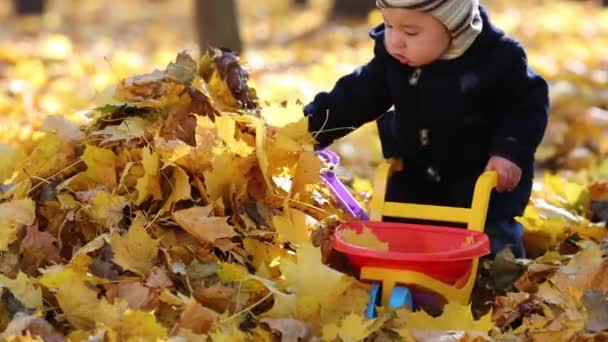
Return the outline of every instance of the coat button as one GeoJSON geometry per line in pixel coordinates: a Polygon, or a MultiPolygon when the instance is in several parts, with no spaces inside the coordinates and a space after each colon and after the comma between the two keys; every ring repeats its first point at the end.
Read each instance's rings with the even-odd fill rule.
{"type": "Polygon", "coordinates": [[[437,170],[433,167],[429,167],[427,170],[427,174],[432,181],[439,183],[441,180],[441,176],[437,170]]]}
{"type": "Polygon", "coordinates": [[[430,141],[429,134],[429,130],[427,129],[421,129],[419,133],[419,138],[421,146],[423,146],[424,147],[429,145],[430,141]]]}

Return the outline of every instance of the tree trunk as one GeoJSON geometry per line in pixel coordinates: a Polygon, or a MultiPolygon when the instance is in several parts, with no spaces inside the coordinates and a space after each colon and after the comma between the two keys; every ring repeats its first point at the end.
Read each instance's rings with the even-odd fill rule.
{"type": "Polygon", "coordinates": [[[198,36],[199,47],[202,55],[206,52],[209,47],[222,48],[226,48],[238,53],[242,52],[243,47],[239,31],[237,5],[235,0],[195,0],[195,17],[198,36]]]}
{"type": "Polygon", "coordinates": [[[333,17],[365,17],[375,6],[375,0],[335,0],[332,10],[331,15],[333,17]]]}
{"type": "Polygon", "coordinates": [[[17,14],[21,16],[24,15],[43,15],[46,4],[46,0],[13,0],[15,10],[17,14]]]}

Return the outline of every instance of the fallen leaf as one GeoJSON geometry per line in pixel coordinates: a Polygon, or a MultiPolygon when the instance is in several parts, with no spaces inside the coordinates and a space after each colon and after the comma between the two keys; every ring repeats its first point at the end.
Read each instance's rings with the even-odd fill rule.
{"type": "Polygon", "coordinates": [[[150,289],[144,286],[138,281],[124,281],[119,283],[118,284],[118,297],[123,298],[129,305],[129,309],[136,310],[140,309],[146,305],[150,298],[151,293],[150,289]]]}
{"type": "Polygon", "coordinates": [[[180,317],[178,328],[187,329],[197,334],[208,333],[213,324],[217,321],[219,315],[215,312],[202,306],[194,298],[190,298],[185,307],[180,317]]]}
{"type": "Polygon", "coordinates": [[[368,226],[364,226],[362,231],[359,233],[353,229],[349,229],[342,231],[342,236],[345,241],[356,246],[361,247],[372,249],[380,251],[389,251],[389,243],[380,240],[368,226]]]}
{"type": "Polygon", "coordinates": [[[254,148],[248,145],[245,141],[241,140],[236,140],[235,135],[236,129],[235,125],[235,121],[230,117],[226,115],[223,115],[216,117],[215,123],[218,131],[218,135],[223,141],[226,145],[229,151],[234,154],[242,157],[246,157],[251,155],[254,149],[254,148]]]}
{"type": "Polygon", "coordinates": [[[117,330],[118,336],[120,341],[130,341],[134,340],[143,341],[157,341],[166,339],[168,332],[166,328],[157,322],[155,315],[151,312],[146,312],[138,310],[127,310],[121,319],[119,328],[117,330]]]}
{"type": "Polygon", "coordinates": [[[323,326],[323,341],[332,341],[339,337],[343,342],[355,342],[364,340],[372,333],[369,329],[373,322],[364,320],[360,315],[353,313],[343,318],[339,326],[333,323],[323,326]]]}
{"type": "Polygon", "coordinates": [[[101,142],[101,144],[124,140],[127,142],[133,139],[139,139],[144,137],[146,130],[146,126],[150,125],[150,122],[142,118],[136,117],[132,117],[124,120],[118,125],[108,126],[101,130],[95,131],[89,134],[94,135],[101,135],[106,136],[101,142]]]}
{"type": "Polygon", "coordinates": [[[88,213],[95,222],[104,226],[105,227],[116,227],[123,218],[123,209],[128,205],[128,201],[124,197],[111,194],[105,191],[96,191],[91,199],[90,204],[86,209],[88,213]]]}
{"type": "Polygon", "coordinates": [[[205,207],[200,207],[196,206],[189,209],[174,212],[173,215],[174,220],[185,230],[194,236],[202,243],[212,243],[218,239],[235,237],[237,235],[232,226],[227,223],[227,217],[219,217],[209,216],[213,208],[213,204],[205,207]]]}
{"type": "Polygon", "coordinates": [[[162,194],[159,176],[160,160],[157,152],[154,152],[147,148],[142,149],[142,163],[145,173],[137,182],[136,188],[138,195],[134,203],[137,205],[141,205],[145,200],[151,196],[155,200],[162,200],[162,194]]]}
{"type": "Polygon", "coordinates": [[[111,326],[119,322],[123,314],[127,309],[127,304],[118,303],[114,305],[109,304],[105,298],[98,299],[98,293],[89,287],[85,283],[78,281],[65,281],[57,288],[56,298],[68,321],[76,327],[82,329],[93,329],[99,323],[111,326]]]}
{"type": "Polygon", "coordinates": [[[177,202],[183,200],[187,200],[191,199],[191,187],[189,181],[189,177],[187,173],[179,167],[175,167],[173,170],[173,174],[172,191],[170,195],[165,202],[162,208],[159,212],[159,214],[163,214],[168,211],[172,210],[172,206],[177,202]]]}
{"type": "Polygon", "coordinates": [[[226,312],[230,304],[235,293],[235,289],[221,284],[222,283],[218,283],[211,286],[212,287],[207,287],[203,284],[202,284],[196,288],[193,294],[194,298],[198,301],[203,305],[217,312],[221,313],[226,312]]]}
{"type": "Polygon", "coordinates": [[[273,226],[279,235],[279,241],[290,241],[296,244],[301,244],[310,241],[310,228],[307,223],[307,215],[301,211],[290,208],[284,208],[284,215],[275,215],[272,220],[273,226]]]}
{"type": "Polygon", "coordinates": [[[145,284],[149,287],[154,288],[161,288],[166,287],[174,285],[171,280],[168,276],[165,268],[155,267],[150,272],[148,276],[145,284]]]}
{"type": "Polygon", "coordinates": [[[114,255],[114,262],[125,269],[144,276],[148,274],[154,263],[157,256],[160,241],[156,240],[149,236],[145,228],[147,222],[142,213],[138,213],[131,226],[125,235],[121,236],[117,233],[112,233],[109,238],[109,242],[112,247],[114,255]]]}
{"type": "Polygon", "coordinates": [[[43,306],[41,287],[35,286],[36,282],[23,273],[19,272],[16,279],[11,279],[1,274],[0,275],[0,287],[8,288],[12,293],[26,308],[33,309],[38,309],[43,306]]]}
{"type": "Polygon", "coordinates": [[[291,195],[299,194],[303,196],[311,191],[311,186],[322,182],[320,177],[322,164],[318,156],[313,152],[302,152],[300,155],[294,175],[291,191],[291,195]]]}
{"type": "Polygon", "coordinates": [[[43,262],[56,263],[60,263],[61,259],[57,245],[58,241],[55,237],[47,232],[39,231],[36,225],[27,226],[27,232],[21,243],[21,248],[24,260],[22,262],[27,265],[32,265],[36,269],[41,266],[43,262]]]}
{"type": "Polygon", "coordinates": [[[307,340],[310,336],[312,332],[312,328],[305,322],[289,318],[279,319],[264,318],[259,321],[264,324],[265,324],[275,333],[280,334],[281,338],[281,342],[297,342],[301,340],[307,340]]]}
{"type": "Polygon", "coordinates": [[[32,200],[28,198],[29,199],[17,200],[0,204],[0,251],[6,251],[9,245],[17,239],[18,230],[25,225],[33,225],[36,215],[35,216],[36,205],[32,200]]]}
{"type": "Polygon", "coordinates": [[[604,292],[591,290],[584,293],[582,300],[587,312],[587,329],[596,332],[600,332],[608,329],[608,301],[604,292]]]}
{"type": "Polygon", "coordinates": [[[490,314],[483,317],[479,320],[474,319],[470,307],[458,304],[449,303],[444,306],[443,313],[438,317],[434,318],[423,311],[413,312],[405,312],[408,328],[412,330],[444,330],[473,331],[487,333],[493,325],[490,314]]]}

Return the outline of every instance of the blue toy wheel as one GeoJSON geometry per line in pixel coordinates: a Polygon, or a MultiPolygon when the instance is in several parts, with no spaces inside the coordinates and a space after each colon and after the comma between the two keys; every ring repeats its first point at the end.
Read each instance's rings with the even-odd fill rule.
{"type": "MultiPolygon", "coordinates": [[[[411,291],[407,287],[403,286],[395,286],[393,290],[389,299],[389,307],[394,309],[398,309],[406,306],[409,310],[413,310],[414,306],[413,303],[413,299],[411,291]]],[[[370,291],[370,300],[366,308],[365,313],[366,318],[371,319],[377,317],[377,313],[376,306],[381,305],[381,295],[382,287],[380,283],[374,283],[370,291]]]]}

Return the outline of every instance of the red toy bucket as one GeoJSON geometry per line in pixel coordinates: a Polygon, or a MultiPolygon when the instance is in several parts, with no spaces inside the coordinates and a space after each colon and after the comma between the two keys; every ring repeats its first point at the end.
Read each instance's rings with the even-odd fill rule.
{"type": "Polygon", "coordinates": [[[400,223],[365,221],[354,221],[340,225],[335,232],[334,246],[336,250],[346,254],[352,264],[357,268],[365,266],[407,270],[419,272],[449,284],[453,284],[462,277],[470,272],[471,264],[474,259],[490,253],[489,240],[485,233],[458,228],[400,223]],[[342,232],[352,229],[359,233],[367,226],[381,241],[389,243],[389,251],[376,250],[354,245],[345,241],[342,232]]]}

